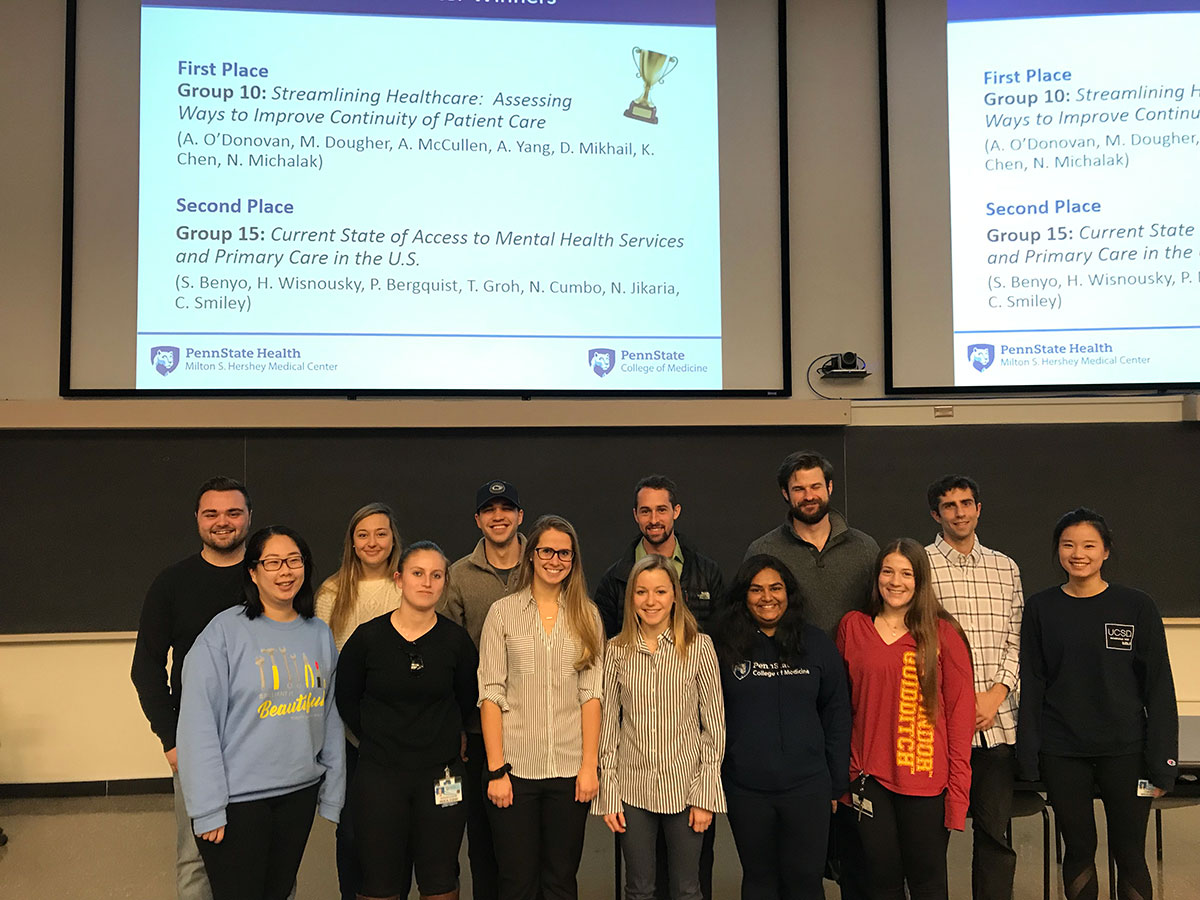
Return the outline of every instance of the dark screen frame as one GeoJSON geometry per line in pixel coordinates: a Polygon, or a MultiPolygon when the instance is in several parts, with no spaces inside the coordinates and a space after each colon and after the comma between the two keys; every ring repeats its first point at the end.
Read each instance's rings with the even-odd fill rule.
{"type": "MultiPolygon", "coordinates": [[[[877,0],[880,113],[880,139],[882,211],[883,303],[885,393],[889,396],[926,396],[979,397],[1047,395],[1092,395],[1190,393],[1200,387],[1200,379],[1182,382],[1126,382],[973,386],[939,385],[897,386],[895,376],[894,319],[892,265],[892,234],[894,229],[905,228],[904,221],[894,221],[891,200],[891,188],[889,116],[889,87],[887,61],[887,0],[877,0]]],[[[900,8],[905,0],[895,0],[894,5],[900,8]]],[[[897,173],[897,180],[904,178],[904,173],[897,173]]]]}
{"type": "Polygon", "coordinates": [[[348,398],[371,397],[555,398],[561,397],[614,398],[791,398],[792,384],[789,198],[786,0],[777,0],[780,222],[780,321],[781,383],[779,388],[662,391],[658,390],[506,389],[322,389],[188,389],[74,388],[71,374],[74,205],[77,19],[77,0],[66,0],[63,175],[63,213],[59,371],[59,395],[65,398],[278,397],[348,398]]]}

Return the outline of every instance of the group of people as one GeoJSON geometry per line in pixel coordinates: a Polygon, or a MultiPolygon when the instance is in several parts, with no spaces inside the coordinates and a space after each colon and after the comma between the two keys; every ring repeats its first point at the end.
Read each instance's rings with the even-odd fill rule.
{"type": "Polygon", "coordinates": [[[973,819],[973,897],[1011,899],[1016,857],[1007,836],[1015,780],[1043,781],[1064,836],[1064,889],[1069,900],[1097,898],[1095,794],[1104,800],[1121,897],[1152,897],[1143,846],[1151,799],[1174,786],[1178,719],[1162,621],[1148,595],[1103,579],[1113,537],[1102,515],[1082,507],[1060,518],[1051,541],[1066,582],[1024,599],[1017,564],[975,537],[982,507],[978,485],[965,475],[944,476],[928,488],[928,505],[940,532],[928,547],[905,537],[880,546],[830,507],[835,472],[819,453],[789,454],[777,472],[786,521],[752,543],[727,590],[718,566],[675,531],[682,509],[675,483],[660,474],[640,480],[633,492],[638,535],[589,596],[575,528],[560,516],[542,515],[525,536],[518,489],[502,479],[482,485],[474,498],[478,545],[454,563],[429,540],[403,546],[392,510],[373,502],[351,516],[339,568],[317,588],[308,544],[284,525],[250,531],[251,495],[241,482],[219,477],[202,484],[196,502],[202,551],[161,572],[147,594],[132,669],[140,700],[176,777],[179,898],[288,898],[316,812],[336,823],[336,858],[342,898],[407,897],[413,878],[425,900],[458,898],[458,851],[466,832],[474,898],[573,899],[589,811],[620,837],[628,900],[712,900],[714,814],[726,812],[741,863],[743,900],[822,899],[824,877],[839,881],[843,898],[946,898],[948,834],[973,819]]]}

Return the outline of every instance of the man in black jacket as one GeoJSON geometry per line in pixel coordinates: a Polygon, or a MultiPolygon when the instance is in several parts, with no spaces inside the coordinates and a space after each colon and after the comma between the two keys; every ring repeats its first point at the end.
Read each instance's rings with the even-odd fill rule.
{"type": "MultiPolygon", "coordinates": [[[[674,525],[681,512],[675,481],[663,475],[648,475],[635,484],[635,502],[633,513],[641,534],[604,574],[594,594],[607,636],[611,638],[621,631],[624,619],[624,604],[628,578],[634,564],[645,555],[658,554],[671,559],[679,575],[684,595],[683,600],[695,616],[702,631],[706,630],[710,619],[723,595],[722,575],[716,562],[702,554],[675,532],[674,525]]],[[[700,862],[701,893],[704,900],[712,899],[713,850],[716,826],[715,821],[704,833],[700,862]]],[[[669,896],[665,839],[660,830],[657,843],[657,877],[656,896],[662,900],[669,896]]]]}
{"type": "Polygon", "coordinates": [[[671,558],[680,576],[686,604],[696,618],[703,632],[722,595],[723,585],[720,569],[713,560],[701,554],[675,530],[674,525],[681,512],[676,485],[668,476],[650,475],[641,479],[635,487],[635,502],[633,513],[641,534],[604,574],[596,590],[593,598],[600,612],[607,638],[619,633],[623,624],[625,594],[629,574],[634,564],[645,555],[656,554],[671,558]]]}

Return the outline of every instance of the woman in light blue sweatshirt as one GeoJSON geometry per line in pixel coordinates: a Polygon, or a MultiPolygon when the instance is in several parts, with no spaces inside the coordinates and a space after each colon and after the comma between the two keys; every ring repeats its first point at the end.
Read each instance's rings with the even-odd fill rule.
{"type": "Polygon", "coordinates": [[[285,900],[292,889],[316,810],[329,821],[338,822],[345,788],[343,729],[334,701],[333,684],[337,653],[329,627],[314,615],[311,554],[305,539],[288,527],[275,525],[257,531],[247,542],[244,566],[244,603],[217,615],[203,631],[184,660],[178,738],[179,771],[186,805],[216,900],[285,900]]]}

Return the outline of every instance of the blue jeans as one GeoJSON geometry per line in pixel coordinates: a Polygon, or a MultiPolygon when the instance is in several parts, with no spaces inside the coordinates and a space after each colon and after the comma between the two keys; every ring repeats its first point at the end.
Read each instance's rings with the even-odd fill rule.
{"type": "Polygon", "coordinates": [[[687,810],[674,814],[659,814],[625,804],[624,809],[626,831],[621,837],[621,845],[626,867],[626,900],[655,900],[657,876],[657,840],[660,827],[665,838],[671,900],[701,900],[699,870],[703,833],[694,832],[688,822],[689,814],[687,810]]]}

